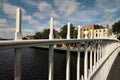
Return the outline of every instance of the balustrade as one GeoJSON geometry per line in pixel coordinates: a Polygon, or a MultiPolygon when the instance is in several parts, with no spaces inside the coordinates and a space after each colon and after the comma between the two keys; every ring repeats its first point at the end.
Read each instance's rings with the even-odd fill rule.
{"type": "MultiPolygon", "coordinates": [[[[77,80],[92,80],[94,76],[96,79],[96,74],[101,67],[110,59],[113,63],[116,56],[118,51],[119,51],[120,45],[119,46],[120,42],[117,40],[111,39],[86,39],[88,38],[87,35],[88,33],[86,29],[85,34],[85,39],[80,39],[80,25],[78,28],[78,39],[70,39],[70,23],[68,23],[68,28],[67,39],[53,39],[53,18],[51,18],[51,22],[49,39],[47,39],[41,40],[43,39],[37,40],[20,40],[22,39],[21,34],[22,36],[21,29],[21,13],[20,9],[17,9],[16,28],[15,40],[11,41],[0,41],[0,49],[13,48],[15,49],[15,55],[14,62],[15,60],[14,67],[14,79],[17,80],[21,80],[21,51],[22,47],[27,47],[43,45],[48,45],[49,47],[49,71],[48,80],[55,80],[53,79],[54,71],[54,45],[58,44],[62,44],[65,43],[67,47],[66,48],[67,53],[66,54],[66,80],[70,80],[70,54],[71,48],[70,44],[72,43],[76,43],[77,47],[76,49],[77,55],[77,76],[77,80]],[[81,52],[81,48],[85,49],[84,50],[84,63],[83,61],[84,67],[84,75],[81,75],[80,68],[81,56],[80,58],[81,52]],[[84,46],[80,46],[83,44],[84,41],[84,46]],[[116,55],[112,53],[116,52],[116,55]],[[88,55],[89,54],[91,55],[88,55]]],[[[109,62],[109,65],[112,66],[112,63],[109,62]]],[[[91,33],[92,35],[92,30],[91,33]]],[[[110,71],[110,66],[109,69],[110,71]]],[[[92,38],[92,36],[90,37],[92,38]]],[[[104,71],[103,72],[104,74],[104,71]]]]}

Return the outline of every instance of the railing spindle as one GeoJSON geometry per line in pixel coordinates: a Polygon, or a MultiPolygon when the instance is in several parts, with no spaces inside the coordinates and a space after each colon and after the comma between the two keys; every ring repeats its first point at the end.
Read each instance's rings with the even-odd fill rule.
{"type": "Polygon", "coordinates": [[[80,43],[78,43],[77,46],[78,50],[77,51],[77,80],[80,80],[80,43]]]}
{"type": "Polygon", "coordinates": [[[90,53],[90,75],[92,72],[92,55],[93,57],[92,53],[93,55],[92,51],[93,47],[92,49],[92,43],[91,41],[90,50],[91,48],[90,53]]]}
{"type": "Polygon", "coordinates": [[[96,66],[96,42],[94,42],[94,70],[96,66]]]}
{"type": "Polygon", "coordinates": [[[85,49],[84,61],[84,79],[87,80],[88,75],[87,77],[88,73],[88,42],[85,42],[85,46],[84,51],[85,49]]]}
{"type": "Polygon", "coordinates": [[[53,79],[54,69],[53,71],[54,65],[53,67],[54,63],[54,45],[49,45],[49,75],[48,80],[53,80],[53,79]]]}
{"type": "Polygon", "coordinates": [[[66,65],[66,80],[70,80],[70,44],[67,44],[67,52],[66,65]]]}

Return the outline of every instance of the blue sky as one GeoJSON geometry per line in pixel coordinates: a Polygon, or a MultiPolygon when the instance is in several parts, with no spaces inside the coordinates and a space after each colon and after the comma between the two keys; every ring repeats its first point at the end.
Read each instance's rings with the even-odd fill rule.
{"type": "Polygon", "coordinates": [[[54,28],[58,30],[64,25],[68,23],[66,22],[71,22],[72,24],[76,26],[79,25],[83,26],[87,25],[98,24],[105,26],[103,25],[111,25],[115,22],[119,20],[120,20],[120,0],[0,0],[0,37],[7,38],[12,38],[14,37],[15,27],[15,16],[16,8],[19,7],[22,9],[22,28],[23,36],[29,35],[33,35],[36,31],[41,31],[45,28],[48,28],[49,26],[49,21],[50,17],[54,17],[54,24],[55,24],[54,28]]]}

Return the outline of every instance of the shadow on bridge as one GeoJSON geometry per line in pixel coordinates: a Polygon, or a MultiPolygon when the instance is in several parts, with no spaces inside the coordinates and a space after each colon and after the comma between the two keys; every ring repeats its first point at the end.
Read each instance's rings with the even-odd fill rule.
{"type": "Polygon", "coordinates": [[[117,56],[115,61],[112,67],[108,76],[107,80],[120,80],[120,51],[118,55],[119,56],[117,56]]]}

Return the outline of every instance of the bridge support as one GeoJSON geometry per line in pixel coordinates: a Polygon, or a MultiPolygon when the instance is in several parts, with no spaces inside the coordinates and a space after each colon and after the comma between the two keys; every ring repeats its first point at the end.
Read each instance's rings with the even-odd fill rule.
{"type": "MultiPolygon", "coordinates": [[[[17,80],[21,80],[21,57],[22,49],[20,48],[15,48],[15,52],[14,61],[14,79],[17,80]]],[[[22,40],[22,36],[21,27],[21,9],[19,8],[17,8],[16,13],[16,29],[15,36],[15,40],[22,40]]]]}
{"type": "Polygon", "coordinates": [[[22,51],[21,48],[15,48],[15,53],[14,62],[15,60],[14,65],[14,74],[15,80],[21,80],[21,55],[22,51]]]}

